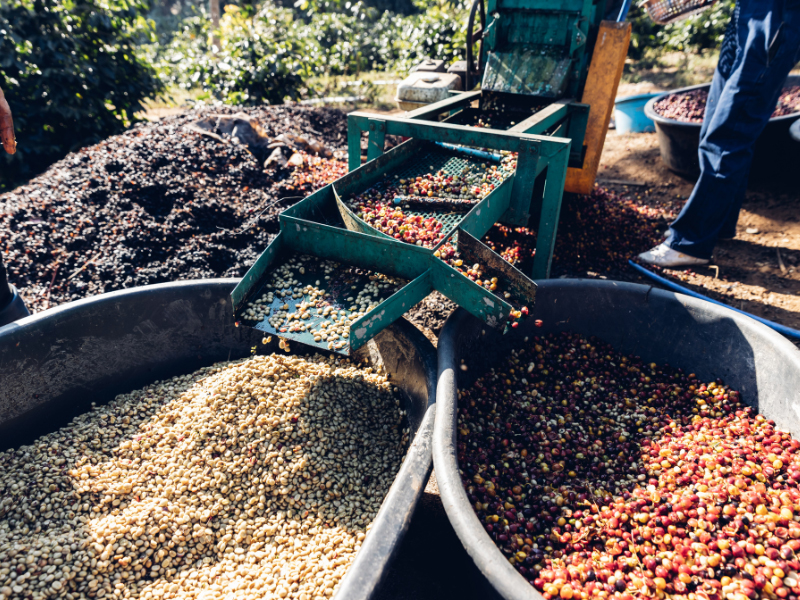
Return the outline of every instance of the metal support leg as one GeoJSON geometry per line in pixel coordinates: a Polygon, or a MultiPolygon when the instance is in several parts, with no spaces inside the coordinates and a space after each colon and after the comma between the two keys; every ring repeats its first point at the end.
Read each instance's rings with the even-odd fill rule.
{"type": "Polygon", "coordinates": [[[541,214],[537,230],[537,242],[532,275],[532,279],[549,279],[552,258],[565,182],[569,156],[569,147],[565,147],[549,159],[543,197],[541,214]]]}
{"type": "Polygon", "coordinates": [[[519,226],[525,226],[528,222],[530,215],[530,209],[539,158],[539,144],[534,142],[527,142],[520,150],[517,161],[517,166],[514,178],[509,209],[503,216],[501,220],[504,224],[519,226]]]}
{"type": "Polygon", "coordinates": [[[357,118],[352,115],[348,115],[347,139],[348,145],[348,170],[351,171],[357,168],[361,165],[361,138],[362,132],[358,122],[357,118]]]}
{"type": "Polygon", "coordinates": [[[383,121],[370,119],[369,126],[369,133],[367,159],[369,161],[379,157],[384,153],[386,130],[386,123],[383,121]]]}
{"type": "Polygon", "coordinates": [[[588,123],[589,113],[589,107],[586,105],[574,105],[574,110],[571,111],[568,122],[566,137],[572,140],[570,155],[570,161],[573,166],[577,164],[582,165],[584,150],[584,139],[588,123]]]}

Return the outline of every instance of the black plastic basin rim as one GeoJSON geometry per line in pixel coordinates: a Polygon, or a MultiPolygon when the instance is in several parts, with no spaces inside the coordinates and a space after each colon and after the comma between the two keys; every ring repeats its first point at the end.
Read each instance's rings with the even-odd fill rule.
{"type": "Polygon", "coordinates": [[[705,301],[643,285],[611,281],[566,279],[538,281],[537,298],[533,313],[513,332],[504,336],[497,334],[460,308],[449,317],[438,340],[439,374],[437,389],[437,410],[433,441],[434,468],[444,508],[455,531],[475,566],[472,574],[484,597],[519,600],[542,599],[542,595],[513,568],[485,531],[467,497],[458,471],[456,441],[458,385],[467,385],[497,358],[506,355],[509,349],[525,345],[525,339],[554,332],[567,331],[600,338],[626,354],[640,356],[646,361],[672,365],[696,373],[706,382],[718,377],[742,393],[744,400],[796,437],[800,436],[800,351],[784,337],[757,321],[728,309],[705,301]],[[461,370],[461,358],[468,358],[468,371],[461,370]],[[535,320],[542,320],[541,328],[535,326],[535,320]]]}
{"type": "MultiPolygon", "coordinates": [[[[253,347],[280,352],[277,338],[263,346],[263,332],[234,324],[230,294],[238,279],[216,279],[159,284],[105,294],[70,303],[25,318],[0,328],[0,449],[17,446],[66,424],[73,417],[86,411],[93,400],[99,404],[154,381],[192,372],[206,365],[249,356],[253,347]]],[[[373,361],[382,361],[394,384],[405,392],[412,442],[398,473],[376,517],[371,530],[337,592],[336,598],[366,600],[374,598],[402,541],[432,469],[431,442],[435,411],[436,351],[423,334],[402,318],[373,339],[364,349],[364,355],[373,361]]],[[[310,350],[300,344],[291,344],[292,353],[306,353],[310,350]]]]}

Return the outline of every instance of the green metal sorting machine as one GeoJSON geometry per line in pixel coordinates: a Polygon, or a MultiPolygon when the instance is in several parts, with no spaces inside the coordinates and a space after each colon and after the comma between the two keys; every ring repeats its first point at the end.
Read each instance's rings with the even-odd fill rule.
{"type": "Polygon", "coordinates": [[[548,277],[568,167],[581,168],[590,106],[571,100],[581,93],[605,0],[488,0],[488,23],[481,29],[484,90],[457,94],[451,98],[398,117],[353,112],[348,118],[349,174],[313,193],[280,215],[280,231],[231,294],[236,321],[269,334],[346,355],[356,350],[436,289],[492,327],[509,327],[511,312],[534,303],[536,286],[533,280],[548,277]],[[444,239],[431,248],[405,243],[370,226],[347,202],[367,190],[382,188],[401,177],[412,179],[428,173],[454,174],[485,169],[497,151],[517,153],[516,169],[485,196],[471,203],[464,212],[445,207],[403,206],[403,214],[437,219],[444,239]],[[534,221],[538,240],[531,279],[479,241],[496,222],[521,227],[534,221]],[[456,247],[466,264],[478,263],[486,277],[495,276],[501,285],[495,293],[478,284],[438,257],[438,250],[448,243],[456,247]],[[383,152],[386,134],[410,138],[390,151],[383,152]],[[362,132],[369,132],[367,163],[361,164],[360,145],[362,132]],[[333,330],[332,317],[338,321],[338,329],[333,330]]]}

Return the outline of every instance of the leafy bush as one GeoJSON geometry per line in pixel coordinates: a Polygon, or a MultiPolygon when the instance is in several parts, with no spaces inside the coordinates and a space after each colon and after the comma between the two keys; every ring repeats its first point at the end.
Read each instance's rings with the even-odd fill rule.
{"type": "Polygon", "coordinates": [[[420,12],[420,7],[411,0],[362,0],[357,3],[352,0],[274,0],[280,4],[289,8],[296,8],[309,19],[315,15],[322,13],[343,13],[348,11],[361,12],[373,11],[379,15],[385,12],[389,12],[398,15],[410,15],[420,12]],[[356,8],[356,4],[361,5],[356,8]]]}
{"type": "Polygon", "coordinates": [[[449,63],[461,57],[465,46],[465,17],[435,5],[423,13],[403,16],[387,11],[382,13],[359,2],[349,6],[349,13],[316,13],[307,25],[297,25],[297,36],[303,40],[307,59],[317,73],[332,75],[356,74],[368,70],[386,70],[403,74],[426,57],[440,58],[449,63]]]}
{"type": "Polygon", "coordinates": [[[297,20],[293,34],[302,42],[304,53],[304,62],[311,73],[319,75],[338,75],[358,73],[385,64],[387,58],[392,55],[396,28],[389,20],[383,19],[376,9],[367,7],[359,1],[349,6],[347,10],[340,12],[322,12],[310,14],[308,20],[297,20]]]}
{"type": "Polygon", "coordinates": [[[210,21],[204,12],[185,20],[181,31],[163,51],[159,51],[157,61],[166,82],[186,88],[199,87],[221,101],[232,104],[251,104],[278,103],[299,97],[304,78],[309,72],[303,60],[303,45],[294,32],[294,16],[291,10],[265,4],[254,17],[233,5],[227,5],[220,21],[219,47],[212,46],[210,21]]]}
{"type": "Polygon", "coordinates": [[[735,0],[721,0],[707,10],[689,18],[667,26],[660,26],[651,21],[644,10],[634,2],[629,15],[633,30],[629,55],[633,58],[641,58],[647,50],[652,54],[658,54],[665,51],[679,51],[688,52],[719,48],[735,5],[735,0]]]}
{"type": "Polygon", "coordinates": [[[209,20],[202,8],[195,16],[185,19],[180,29],[165,46],[153,46],[148,50],[167,83],[188,89],[200,87],[218,100],[229,103],[255,104],[264,102],[275,103],[308,94],[311,78],[323,75],[350,75],[369,70],[388,70],[402,73],[429,55],[452,61],[462,56],[465,40],[466,10],[445,2],[414,6],[419,13],[406,15],[381,10],[367,3],[338,0],[296,0],[294,9],[266,1],[254,15],[235,6],[227,5],[218,30],[219,48],[212,48],[209,20]]]}
{"type": "Polygon", "coordinates": [[[387,66],[399,73],[407,73],[410,68],[425,58],[430,57],[444,60],[446,64],[465,58],[467,10],[461,6],[451,6],[444,2],[431,6],[424,12],[417,16],[406,17],[399,25],[395,38],[396,44],[392,60],[387,62],[387,66]]]}
{"type": "Polygon", "coordinates": [[[6,0],[0,4],[0,84],[12,108],[19,147],[15,156],[4,155],[0,163],[0,189],[16,183],[40,171],[69,152],[121,131],[135,119],[134,114],[142,108],[142,101],[160,91],[163,87],[154,69],[136,56],[136,45],[152,32],[140,14],[147,0],[6,0]]]}
{"type": "Polygon", "coordinates": [[[689,51],[718,48],[721,44],[735,6],[735,0],[722,0],[706,11],[688,19],[665,27],[663,31],[658,33],[659,41],[669,49],[684,51],[689,51]]]}

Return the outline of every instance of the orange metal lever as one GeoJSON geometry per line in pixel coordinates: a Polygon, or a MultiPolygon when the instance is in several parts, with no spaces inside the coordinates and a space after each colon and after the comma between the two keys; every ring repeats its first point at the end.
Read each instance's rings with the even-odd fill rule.
{"type": "Polygon", "coordinates": [[[615,98],[623,70],[631,35],[631,26],[629,22],[618,23],[604,20],[600,26],[581,102],[590,105],[589,116],[585,138],[586,152],[583,169],[569,168],[564,191],[581,194],[590,194],[593,189],[610,120],[613,112],[615,98]]]}

